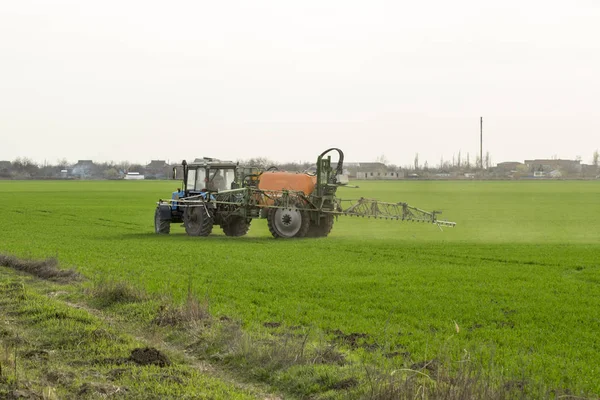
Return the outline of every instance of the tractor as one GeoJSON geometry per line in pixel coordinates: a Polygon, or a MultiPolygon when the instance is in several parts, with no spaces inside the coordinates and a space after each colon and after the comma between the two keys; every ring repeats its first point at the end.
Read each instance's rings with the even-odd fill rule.
{"type": "Polygon", "coordinates": [[[336,217],[340,215],[369,217],[433,223],[439,227],[444,226],[453,227],[456,223],[437,219],[439,211],[429,212],[401,203],[387,203],[364,198],[354,201],[347,207],[342,206],[345,201],[336,197],[337,187],[348,185],[348,179],[343,173],[344,154],[339,148],[329,148],[318,156],[315,174],[280,171],[271,168],[263,172],[255,168],[243,168],[236,163],[208,158],[198,159],[191,163],[182,162],[183,179],[182,187],[173,193],[170,200],[159,200],[155,213],[155,233],[168,235],[171,223],[183,223],[186,233],[191,236],[206,236],[211,233],[214,225],[219,225],[226,236],[243,236],[248,232],[252,219],[266,218],[269,231],[276,238],[326,237],[332,229],[336,217]],[[337,152],[338,160],[335,167],[331,160],[330,152],[337,152]]]}

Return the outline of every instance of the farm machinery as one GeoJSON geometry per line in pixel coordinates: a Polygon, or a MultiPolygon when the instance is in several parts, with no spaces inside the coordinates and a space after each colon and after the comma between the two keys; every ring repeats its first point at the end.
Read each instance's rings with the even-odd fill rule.
{"type": "Polygon", "coordinates": [[[340,149],[330,148],[318,156],[315,174],[279,171],[273,168],[263,171],[253,168],[242,168],[237,163],[217,160],[209,158],[198,159],[191,163],[182,162],[181,169],[183,173],[182,187],[173,193],[170,200],[159,200],[155,213],[155,233],[168,235],[172,223],[182,223],[188,236],[208,236],[215,225],[219,225],[226,236],[243,236],[248,232],[252,219],[266,218],[270,232],[276,238],[326,237],[330,232],[336,219],[339,215],[431,223],[440,227],[444,226],[453,227],[456,223],[438,219],[439,211],[428,212],[402,202],[389,203],[363,198],[348,203],[336,197],[337,187],[348,185],[348,179],[343,174],[344,153],[340,149]],[[334,165],[331,160],[331,152],[338,152],[338,162],[334,165]]]}

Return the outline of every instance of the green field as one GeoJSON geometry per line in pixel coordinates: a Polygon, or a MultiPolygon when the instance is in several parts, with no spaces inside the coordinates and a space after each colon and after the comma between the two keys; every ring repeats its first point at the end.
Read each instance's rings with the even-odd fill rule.
{"type": "Polygon", "coordinates": [[[287,326],[301,325],[322,331],[366,334],[366,340],[400,354],[394,362],[407,366],[447,353],[463,359],[466,355],[491,369],[491,373],[524,379],[575,393],[600,394],[600,182],[561,181],[557,182],[358,182],[360,189],[343,188],[338,191],[339,198],[369,197],[387,201],[403,201],[426,210],[444,210],[441,218],[457,222],[457,227],[441,230],[431,225],[340,217],[328,239],[275,240],[269,235],[265,220],[254,220],[247,237],[227,238],[216,228],[210,238],[187,237],[182,227],[173,225],[170,236],[153,234],[153,215],[156,200],[169,197],[178,183],[166,181],[72,181],[66,182],[0,181],[0,202],[3,206],[0,221],[0,253],[30,258],[57,257],[64,267],[72,266],[93,281],[128,280],[152,293],[165,293],[182,300],[190,286],[199,297],[208,297],[213,313],[242,320],[249,331],[257,330],[266,322],[280,322],[287,326]]]}

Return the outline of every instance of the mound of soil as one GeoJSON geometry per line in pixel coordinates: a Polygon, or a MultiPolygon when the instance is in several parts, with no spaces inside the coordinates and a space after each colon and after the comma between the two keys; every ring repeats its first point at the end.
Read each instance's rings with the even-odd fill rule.
{"type": "Polygon", "coordinates": [[[171,365],[171,362],[167,356],[155,348],[148,347],[144,348],[137,348],[132,351],[129,360],[139,365],[156,365],[160,367],[163,367],[171,365]]]}

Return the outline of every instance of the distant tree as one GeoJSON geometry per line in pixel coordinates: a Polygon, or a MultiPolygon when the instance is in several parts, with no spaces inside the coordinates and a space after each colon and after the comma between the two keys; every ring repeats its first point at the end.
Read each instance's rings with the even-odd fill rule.
{"type": "Polygon", "coordinates": [[[414,163],[414,168],[416,172],[419,168],[419,157],[418,153],[415,154],[414,163]]]}
{"type": "Polygon", "coordinates": [[[288,163],[276,164],[277,167],[281,170],[293,172],[302,172],[307,170],[313,164],[306,162],[299,163],[295,162],[292,162],[288,163]]]}
{"type": "Polygon", "coordinates": [[[428,161],[426,160],[424,163],[424,167],[423,168],[425,172],[426,170],[426,173],[429,169],[428,165],[428,161]]]}
{"type": "Polygon", "coordinates": [[[62,170],[58,166],[54,166],[46,162],[36,171],[36,175],[32,177],[39,178],[55,178],[60,176],[60,171],[62,170]]]}
{"type": "Polygon", "coordinates": [[[382,154],[376,158],[375,162],[378,162],[387,165],[387,164],[389,161],[384,154],[382,154]]]}
{"type": "Polygon", "coordinates": [[[32,160],[28,158],[24,157],[19,157],[12,162],[12,167],[13,171],[17,172],[18,175],[22,177],[29,178],[34,177],[39,169],[38,165],[32,160]]]}
{"type": "Polygon", "coordinates": [[[466,168],[469,169],[471,168],[470,161],[470,155],[471,154],[467,153],[466,160],[466,168]]]}
{"type": "Polygon", "coordinates": [[[461,150],[459,150],[457,158],[457,165],[460,169],[462,167],[461,160],[461,150]]]}
{"type": "Polygon", "coordinates": [[[489,152],[490,151],[486,152],[484,160],[485,168],[488,169],[491,167],[491,158],[489,152]]]}
{"type": "Polygon", "coordinates": [[[106,169],[103,172],[103,177],[106,179],[118,179],[119,177],[119,173],[117,169],[113,167],[106,169]]]}
{"type": "Polygon", "coordinates": [[[129,170],[131,163],[127,161],[122,161],[116,164],[116,168],[124,172],[129,170]]]}
{"type": "Polygon", "coordinates": [[[144,174],[145,170],[145,167],[140,164],[131,164],[129,167],[127,172],[139,172],[140,174],[144,174]]]}
{"type": "Polygon", "coordinates": [[[597,169],[599,165],[599,163],[600,153],[599,155],[598,149],[596,149],[593,154],[592,165],[594,165],[597,169]]]}
{"type": "Polygon", "coordinates": [[[276,165],[276,163],[269,159],[264,157],[255,157],[257,158],[252,158],[245,160],[236,160],[238,161],[240,165],[248,167],[256,167],[262,169],[266,169],[272,166],[276,165]]]}
{"type": "Polygon", "coordinates": [[[532,172],[530,172],[528,167],[524,164],[521,164],[516,166],[516,171],[513,176],[513,178],[518,179],[525,176],[529,175],[532,172]]]}
{"type": "Polygon", "coordinates": [[[56,167],[60,169],[64,169],[68,167],[69,167],[70,164],[66,158],[62,158],[57,160],[56,167]]]}

